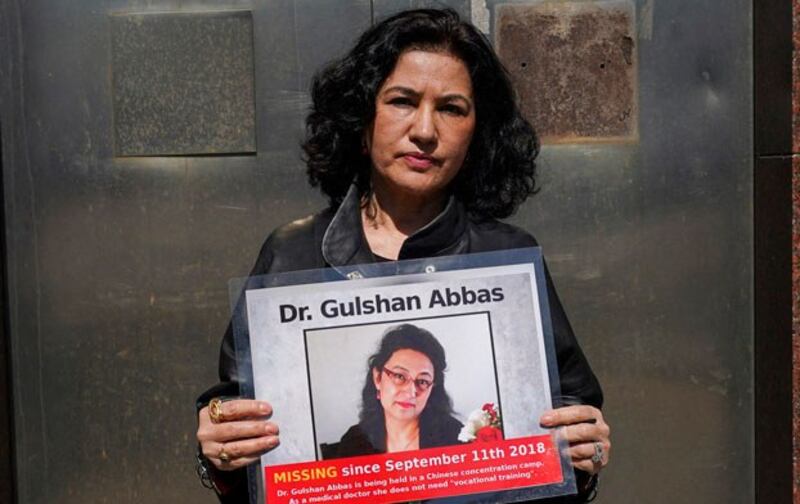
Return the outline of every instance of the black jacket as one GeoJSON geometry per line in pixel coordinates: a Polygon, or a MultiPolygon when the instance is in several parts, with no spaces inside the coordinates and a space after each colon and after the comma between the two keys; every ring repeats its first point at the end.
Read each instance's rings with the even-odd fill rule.
{"type": "MultiPolygon", "coordinates": [[[[319,213],[280,227],[269,236],[263,245],[250,275],[255,276],[272,273],[332,267],[346,276],[356,270],[355,265],[376,262],[363,233],[359,195],[353,185],[338,209],[329,208],[319,213]]],[[[482,219],[469,214],[460,202],[451,197],[445,209],[431,222],[406,239],[399,253],[398,260],[492,251],[537,246],[536,240],[529,234],[514,226],[491,219],[482,219]]],[[[601,408],[603,399],[600,386],[577,342],[548,272],[546,272],[547,290],[562,396],[553,398],[555,406],[574,404],[588,404],[601,408]]],[[[234,346],[232,330],[229,324],[221,345],[219,368],[220,382],[197,398],[197,407],[202,408],[214,396],[238,396],[240,376],[234,346]]],[[[234,493],[221,499],[225,503],[245,503],[248,499],[234,493]]],[[[568,500],[546,500],[541,503],[571,502],[568,500]]],[[[236,474],[224,474],[225,479],[237,478],[236,474]]],[[[234,485],[241,489],[247,485],[234,485]]]]}
{"type": "MultiPolygon", "coordinates": [[[[322,458],[326,460],[331,459],[369,455],[384,453],[381,449],[377,449],[366,432],[357,424],[349,428],[338,443],[329,444],[321,446],[322,458]]],[[[463,424],[455,418],[449,417],[443,421],[441,426],[434,432],[420,432],[419,447],[422,449],[456,445],[460,444],[458,437],[463,424]]]]}

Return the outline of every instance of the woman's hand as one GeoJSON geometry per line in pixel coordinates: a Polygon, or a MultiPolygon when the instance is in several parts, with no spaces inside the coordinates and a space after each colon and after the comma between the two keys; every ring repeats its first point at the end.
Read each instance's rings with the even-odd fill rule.
{"type": "Polygon", "coordinates": [[[258,460],[260,456],[279,445],[278,426],[268,420],[272,413],[271,405],[267,402],[245,399],[238,399],[221,402],[217,422],[213,422],[207,406],[199,411],[197,437],[203,454],[218,470],[229,471],[243,467],[258,460]]]}
{"type": "Polygon", "coordinates": [[[562,427],[562,432],[570,446],[569,451],[574,467],[591,474],[596,474],[608,464],[610,448],[610,428],[604,420],[602,413],[599,409],[586,405],[577,405],[559,408],[545,412],[540,419],[541,425],[545,427],[562,427]]]}

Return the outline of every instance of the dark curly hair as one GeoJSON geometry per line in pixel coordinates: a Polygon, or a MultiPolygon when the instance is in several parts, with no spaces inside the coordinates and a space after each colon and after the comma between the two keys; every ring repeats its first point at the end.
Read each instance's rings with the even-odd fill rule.
{"type": "Polygon", "coordinates": [[[362,392],[362,403],[359,418],[359,426],[370,442],[372,446],[382,452],[386,448],[386,436],[384,410],[376,394],[376,390],[373,380],[373,370],[382,371],[385,364],[396,351],[404,349],[414,350],[425,355],[430,359],[434,369],[433,385],[425,407],[419,417],[420,439],[446,439],[441,431],[445,430],[453,414],[452,402],[445,389],[445,370],[447,365],[444,348],[430,332],[411,324],[403,324],[389,328],[383,335],[378,351],[369,358],[365,382],[362,392]]]}
{"type": "Polygon", "coordinates": [[[463,166],[453,182],[452,191],[470,212],[482,217],[501,218],[511,215],[524,200],[535,191],[535,158],[539,151],[539,142],[530,124],[522,117],[507,73],[485,37],[471,24],[462,20],[454,10],[419,9],[402,12],[378,23],[366,31],[344,58],[333,61],[315,75],[311,90],[312,106],[306,121],[306,138],[303,144],[309,182],[328,196],[332,206],[338,207],[352,182],[356,183],[363,195],[370,195],[370,159],[363,151],[364,131],[374,120],[376,98],[379,88],[393,70],[400,55],[405,51],[414,49],[446,52],[455,55],[465,63],[471,77],[476,109],[476,128],[463,166]]]}

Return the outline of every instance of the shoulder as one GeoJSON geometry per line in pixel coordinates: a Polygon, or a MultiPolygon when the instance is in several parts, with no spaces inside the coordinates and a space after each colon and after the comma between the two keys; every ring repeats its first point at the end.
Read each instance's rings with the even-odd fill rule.
{"type": "Polygon", "coordinates": [[[366,440],[367,438],[366,434],[365,434],[358,423],[349,427],[342,437],[340,442],[351,443],[355,441],[366,440]]]}
{"type": "Polygon", "coordinates": [[[262,246],[255,266],[251,275],[282,272],[323,267],[324,263],[321,253],[321,241],[334,212],[330,208],[314,214],[288,223],[278,227],[268,236],[262,246]]]}
{"type": "Polygon", "coordinates": [[[490,218],[482,218],[470,215],[469,220],[470,243],[472,252],[480,252],[539,246],[538,242],[531,234],[519,227],[490,218]]]}
{"type": "Polygon", "coordinates": [[[316,242],[321,242],[321,238],[332,218],[334,212],[330,209],[326,209],[322,211],[290,222],[276,228],[268,237],[265,243],[273,252],[284,252],[288,250],[295,251],[298,246],[310,245],[316,242]]]}
{"type": "Polygon", "coordinates": [[[321,454],[323,459],[333,459],[348,456],[342,454],[353,450],[353,446],[359,446],[363,444],[362,438],[363,440],[365,438],[358,425],[352,425],[345,433],[342,437],[339,442],[329,443],[321,443],[320,448],[321,454]]]}
{"type": "Polygon", "coordinates": [[[328,459],[348,457],[380,453],[374,447],[367,436],[358,424],[350,427],[341,438],[339,442],[323,447],[323,458],[328,459]]]}
{"type": "Polygon", "coordinates": [[[421,448],[427,448],[454,445],[460,444],[458,437],[463,425],[458,419],[449,414],[440,416],[433,422],[428,423],[421,434],[420,445],[421,448]]]}
{"type": "Polygon", "coordinates": [[[464,427],[463,423],[451,415],[450,414],[445,422],[445,427],[448,431],[455,432],[457,437],[458,432],[464,427]]]}

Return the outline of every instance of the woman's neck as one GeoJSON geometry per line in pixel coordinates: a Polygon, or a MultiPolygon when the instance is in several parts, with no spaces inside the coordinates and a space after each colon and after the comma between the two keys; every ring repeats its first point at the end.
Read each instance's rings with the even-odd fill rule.
{"type": "Polygon", "coordinates": [[[433,220],[444,208],[446,201],[446,196],[422,198],[398,194],[392,194],[375,188],[370,198],[362,208],[362,220],[365,236],[372,252],[376,255],[390,259],[397,259],[401,248],[406,238],[433,220]]]}
{"type": "Polygon", "coordinates": [[[419,425],[418,421],[408,421],[402,422],[386,416],[386,451],[390,453],[395,452],[419,449],[419,425]]]}

